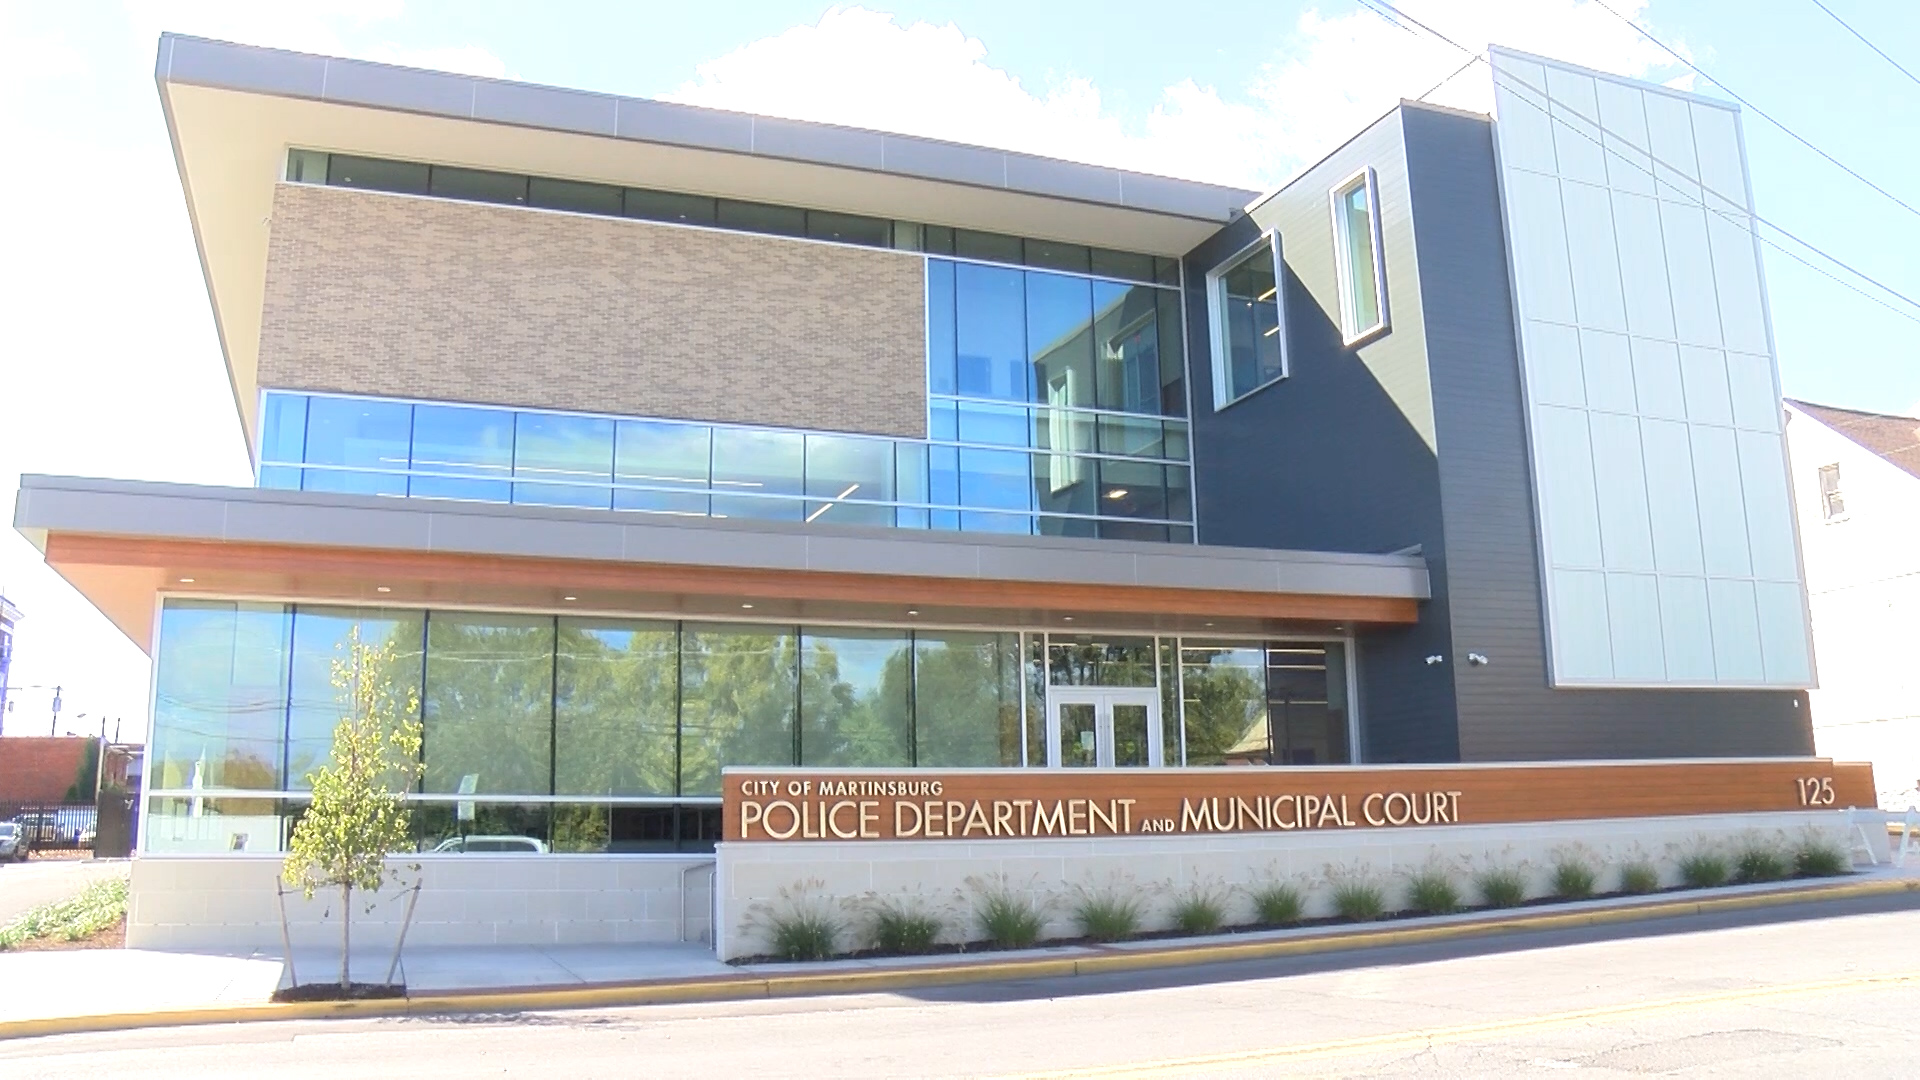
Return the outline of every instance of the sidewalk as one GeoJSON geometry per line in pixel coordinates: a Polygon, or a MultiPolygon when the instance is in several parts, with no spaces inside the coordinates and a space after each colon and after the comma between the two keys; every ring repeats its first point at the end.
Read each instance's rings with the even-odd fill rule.
{"type": "MultiPolygon", "coordinates": [[[[270,994],[287,980],[287,965],[278,954],[227,955],[139,950],[0,953],[0,1038],[169,1024],[329,1016],[371,1016],[631,1005],[652,1002],[757,998],[803,994],[893,991],[925,986],[1019,978],[1041,978],[1247,960],[1587,926],[1875,895],[1920,894],[1920,864],[1902,870],[1882,865],[1845,878],[1765,884],[1361,924],[1015,951],[792,964],[725,965],[701,945],[408,948],[401,963],[409,998],[345,1003],[270,1005],[270,994]]],[[[337,978],[338,954],[296,949],[293,962],[303,984],[337,978]]],[[[371,949],[353,955],[355,981],[383,981],[391,951],[371,949]]]]}

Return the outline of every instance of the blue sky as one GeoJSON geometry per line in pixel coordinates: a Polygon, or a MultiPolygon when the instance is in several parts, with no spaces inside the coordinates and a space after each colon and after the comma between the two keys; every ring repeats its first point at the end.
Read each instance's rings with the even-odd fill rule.
{"type": "MultiPolygon", "coordinates": [[[[1464,54],[1350,1],[1172,4],[1136,0],[871,4],[867,9],[774,1],[716,4],[325,0],[275,6],[250,0],[135,0],[122,4],[0,3],[0,37],[13,47],[0,80],[0,137],[20,167],[0,171],[6,257],[0,266],[0,506],[9,510],[20,471],[246,484],[250,478],[151,76],[159,30],[913,132],[1258,187],[1274,187],[1401,97],[1418,96],[1461,66],[1464,54]]],[[[1808,0],[1608,0],[1769,113],[1906,201],[1920,207],[1920,86],[1865,47],[1808,0]]],[[[1920,414],[1920,309],[1897,315],[1770,249],[1766,269],[1786,394],[1853,408],[1920,414]]],[[[6,730],[47,730],[47,685],[65,685],[65,718],[119,718],[137,736],[146,714],[146,658],[43,565],[33,548],[9,529],[0,534],[0,587],[26,611],[15,662],[16,704],[6,730]]],[[[1895,289],[1920,299],[1920,218],[1849,177],[1752,114],[1744,124],[1759,213],[1895,289]]],[[[1493,42],[1717,95],[1589,0],[1399,0],[1397,6],[1474,51],[1493,42]]],[[[1920,5],[1857,0],[1825,2],[1910,69],[1920,72],[1920,5]]],[[[1485,109],[1484,64],[1451,79],[1433,100],[1485,109]]]]}

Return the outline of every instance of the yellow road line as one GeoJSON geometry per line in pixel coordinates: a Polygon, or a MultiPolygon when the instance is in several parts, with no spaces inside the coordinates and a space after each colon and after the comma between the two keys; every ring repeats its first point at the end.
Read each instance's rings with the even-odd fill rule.
{"type": "Polygon", "coordinates": [[[1920,971],[1815,982],[1751,988],[1593,1008],[1443,1028],[1421,1029],[1292,1046],[1119,1065],[1018,1074],[1000,1080],[1081,1080],[1085,1078],[1182,1076],[1234,1067],[1253,1067],[1374,1051],[1387,1051],[1543,1030],[1594,1022],[1604,1022],[1721,1005],[1920,985],[1920,971]]]}

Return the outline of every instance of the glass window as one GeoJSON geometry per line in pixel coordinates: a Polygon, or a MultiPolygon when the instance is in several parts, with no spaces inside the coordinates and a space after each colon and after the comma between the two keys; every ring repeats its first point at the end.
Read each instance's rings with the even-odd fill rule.
{"type": "Polygon", "coordinates": [[[527,200],[528,177],[520,175],[435,165],[431,171],[429,194],[439,198],[506,204],[525,204],[527,200]]]}
{"type": "Polygon", "coordinates": [[[554,709],[555,795],[660,796],[675,794],[678,697],[678,635],[675,623],[576,618],[558,619],[554,709]]]}
{"type": "Polygon", "coordinates": [[[1165,454],[1169,459],[1186,460],[1190,457],[1189,429],[1187,424],[1169,420],[1163,426],[1165,454]]]}
{"type": "Polygon", "coordinates": [[[139,844],[145,852],[218,855],[237,853],[277,853],[285,850],[285,838],[289,837],[299,804],[283,800],[255,797],[155,797],[148,799],[146,820],[140,826],[139,844]]]}
{"type": "Polygon", "coordinates": [[[414,611],[304,606],[297,607],[293,619],[287,751],[287,790],[307,790],[307,774],[326,762],[331,750],[333,730],[344,717],[342,691],[333,684],[333,664],[345,658],[349,635],[357,628],[360,642],[372,647],[390,646],[393,651],[392,667],[383,678],[396,701],[403,704],[409,697],[418,698],[422,685],[422,612],[414,611]]]}
{"type": "Polygon", "coordinates": [[[1095,248],[1091,250],[1091,274],[1139,282],[1152,282],[1154,278],[1154,264],[1152,256],[1095,248]]]}
{"type": "Polygon", "coordinates": [[[956,506],[960,503],[958,450],[951,447],[932,446],[928,448],[928,470],[929,502],[935,505],[956,506]]]}
{"type": "Polygon", "coordinates": [[[1192,517],[1191,470],[1187,466],[1166,466],[1165,472],[1167,483],[1167,516],[1172,520],[1190,522],[1192,517]]]}
{"type": "Polygon", "coordinates": [[[946,260],[928,259],[927,264],[928,292],[929,376],[929,391],[938,394],[956,393],[955,354],[955,295],[954,264],[946,260]]]}
{"type": "Polygon", "coordinates": [[[331,185],[425,196],[429,189],[429,166],[422,164],[331,154],[328,161],[327,183],[331,185]]]}
{"type": "Polygon", "coordinates": [[[409,493],[415,496],[506,502],[511,498],[506,480],[512,473],[514,414],[505,410],[458,406],[418,405],[414,411],[411,459],[416,475],[410,480],[409,493]],[[472,477],[489,479],[453,479],[449,477],[472,477]]]}
{"type": "Polygon", "coordinates": [[[615,422],[608,419],[560,414],[520,412],[516,415],[513,447],[515,478],[548,482],[514,484],[514,502],[607,509],[611,496],[607,487],[612,481],[615,422]]]}
{"type": "Polygon", "coordinates": [[[716,200],[711,197],[629,188],[624,190],[623,203],[625,216],[656,221],[701,225],[713,225],[716,219],[716,200]]]}
{"type": "Polygon", "coordinates": [[[796,635],[793,627],[690,623],[683,626],[681,645],[681,795],[709,796],[720,795],[720,768],[726,765],[790,766],[794,764],[794,727],[798,676],[796,635]]]}
{"type": "Polygon", "coordinates": [[[1101,459],[1099,463],[1100,489],[1100,514],[1106,517],[1161,519],[1167,517],[1164,466],[1142,462],[1101,459]]]}
{"type": "Polygon", "coordinates": [[[439,854],[476,853],[541,854],[549,851],[551,807],[545,804],[478,800],[468,801],[423,803],[413,806],[412,827],[418,852],[439,854]]]}
{"type": "MultiPolygon", "coordinates": [[[[1093,538],[1097,536],[1097,522],[1091,518],[1073,517],[1057,517],[1044,514],[1036,518],[1038,535],[1085,538],[1093,538]]],[[[1090,504],[1092,500],[1090,489],[1084,500],[1090,504]]],[[[1075,512],[1081,512],[1076,505],[1075,512]]],[[[1086,510],[1090,514],[1094,511],[1086,510]]]]}
{"type": "Polygon", "coordinates": [[[958,451],[959,465],[959,504],[968,508],[1025,510],[1031,509],[1030,455],[1026,452],[971,449],[962,449],[958,451]]]}
{"type": "Polygon", "coordinates": [[[796,433],[717,428],[713,432],[712,466],[714,495],[713,516],[797,521],[805,517],[800,500],[750,496],[803,495],[804,438],[796,433]]]}
{"type": "Polygon", "coordinates": [[[1209,644],[1182,641],[1180,650],[1181,710],[1185,731],[1186,763],[1190,766],[1270,764],[1271,735],[1266,710],[1266,673],[1265,650],[1257,645],[1209,644]]]}
{"type": "Polygon", "coordinates": [[[609,805],[605,803],[555,804],[552,817],[553,852],[658,852],[712,850],[719,825],[706,828],[705,818],[718,807],[609,805]]]}
{"type": "Polygon", "coordinates": [[[936,255],[952,255],[956,254],[955,231],[952,227],[925,225],[922,230],[923,248],[926,253],[936,255]]]}
{"type": "Polygon", "coordinates": [[[327,469],[309,468],[302,471],[301,486],[303,490],[312,492],[403,497],[409,494],[409,478],[402,474],[385,474],[327,469]]]}
{"type": "Polygon", "coordinates": [[[1099,446],[1102,453],[1142,457],[1165,457],[1164,430],[1161,420],[1108,415],[1098,417],[1099,446]]]}
{"type": "Polygon", "coordinates": [[[1026,336],[1039,399],[1052,407],[1091,407],[1095,402],[1092,282],[1087,279],[1042,273],[1028,273],[1026,277],[1026,336]]]}
{"type": "MultiPolygon", "coordinates": [[[[1097,460],[1079,454],[1094,450],[1095,416],[1050,408],[1041,413],[1039,428],[1042,443],[1051,452],[1034,458],[1036,504],[1039,509],[1056,513],[1096,514],[1098,510],[1093,481],[1097,460]]],[[[1072,535],[1046,529],[1049,534],[1072,535]]]]}
{"type": "Polygon", "coordinates": [[[1029,398],[1029,370],[1026,357],[1024,273],[1017,270],[968,264],[955,265],[956,305],[956,360],[958,393],[969,395],[1023,401],[1029,398]]]}
{"type": "Polygon", "coordinates": [[[717,206],[717,224],[723,228],[752,232],[796,237],[806,235],[806,211],[800,208],[725,199],[719,199],[717,206]]]}
{"type": "Polygon", "coordinates": [[[270,393],[266,396],[262,426],[260,458],[264,462],[300,463],[304,461],[308,399],[303,395],[270,393]]]}
{"type": "Polygon", "coordinates": [[[1333,193],[1336,258],[1339,279],[1343,332],[1349,344],[1385,327],[1385,298],[1381,274],[1382,254],[1377,211],[1377,184],[1374,171],[1369,167],[1333,193]]]}
{"type": "Polygon", "coordinates": [[[1156,685],[1155,639],[1107,635],[1081,635],[1069,637],[1055,634],[1049,637],[1049,680],[1053,686],[1081,686],[1150,687],[1156,685]]]}
{"type": "Polygon", "coordinates": [[[1817,473],[1818,483],[1822,501],[1823,520],[1831,520],[1843,517],[1846,513],[1845,502],[1840,483],[1840,465],[1835,463],[1818,467],[1817,473]]]}
{"type": "Polygon", "coordinates": [[[554,619],[546,616],[433,612],[429,618],[424,699],[425,792],[536,795],[551,794],[554,654],[554,619]]]}
{"type": "Polygon", "coordinates": [[[1013,535],[1032,535],[1034,528],[1034,519],[1026,514],[972,511],[962,511],[958,518],[959,531],[1013,535]]]}
{"type": "Polygon", "coordinates": [[[610,216],[621,216],[623,206],[622,189],[616,186],[536,177],[530,180],[528,203],[535,207],[610,216]]]}
{"type": "Polygon", "coordinates": [[[706,516],[709,510],[708,488],[710,475],[712,430],[706,426],[635,421],[618,421],[616,435],[614,481],[623,486],[614,493],[614,508],[683,515],[706,516]]]}
{"type": "Polygon", "coordinates": [[[1346,764],[1351,760],[1346,705],[1345,650],[1341,643],[1289,643],[1269,645],[1266,651],[1267,673],[1267,706],[1274,735],[1273,761],[1290,765],[1346,764]]]}
{"type": "Polygon", "coordinates": [[[302,470],[292,466],[262,465],[258,472],[258,486],[266,489],[299,490],[302,470]]]}
{"type": "Polygon", "coordinates": [[[1159,299],[1165,290],[1143,286],[1130,287],[1104,282],[1094,283],[1095,322],[1092,340],[1097,353],[1099,408],[1158,415],[1163,409],[1161,349],[1162,337],[1159,328],[1159,299]]]}
{"type": "Polygon", "coordinates": [[[954,234],[954,253],[962,257],[1017,265],[1022,262],[1023,246],[1021,238],[1000,234],[961,229],[955,229],[954,234]]]}
{"type": "Polygon", "coordinates": [[[1066,271],[1081,274],[1089,273],[1090,266],[1090,252],[1087,246],[1032,239],[1026,239],[1024,243],[1023,260],[1026,265],[1042,269],[1066,271]]]}
{"type": "Polygon", "coordinates": [[[890,220],[834,212],[811,210],[806,212],[806,235],[812,238],[843,243],[882,247],[891,246],[893,228],[890,220]]]}
{"type": "Polygon", "coordinates": [[[1278,234],[1269,234],[1220,270],[1208,275],[1213,327],[1215,406],[1221,407],[1286,375],[1285,339],[1278,269],[1281,265],[1278,234]]]}
{"type": "MultiPolygon", "coordinates": [[[[806,494],[818,499],[891,501],[895,499],[894,470],[894,444],[888,440],[839,436],[809,435],[805,437],[806,494]]],[[[808,502],[805,520],[836,524],[891,525],[893,517],[892,508],[837,502],[808,502]]]]}
{"type": "Polygon", "coordinates": [[[412,406],[402,403],[331,397],[312,397],[308,409],[304,460],[308,463],[403,471],[408,468],[410,453],[412,406]]]}
{"type": "Polygon", "coordinates": [[[280,789],[282,780],[290,618],[285,605],[169,598],[163,605],[156,656],[153,741],[150,786],[165,789],[280,789]]]}
{"type": "Polygon", "coordinates": [[[1155,281],[1159,284],[1169,286],[1177,286],[1181,285],[1180,260],[1174,258],[1154,256],[1154,273],[1155,281]]]}
{"type": "Polygon", "coordinates": [[[289,151],[289,155],[286,172],[286,180],[294,183],[323,184],[327,183],[328,154],[309,150],[294,149],[289,151]]]}
{"type": "Polygon", "coordinates": [[[936,441],[952,441],[958,439],[957,403],[949,401],[932,400],[929,404],[929,439],[936,441]]]}
{"type": "Polygon", "coordinates": [[[1184,764],[1180,719],[1181,713],[1178,674],[1179,655],[1176,640],[1160,639],[1157,649],[1160,681],[1163,748],[1163,762],[1171,767],[1184,764]]]}
{"type": "Polygon", "coordinates": [[[1020,665],[1017,633],[916,632],[914,636],[914,696],[915,764],[920,767],[1017,767],[1021,764],[1020,665]]]}
{"type": "Polygon", "coordinates": [[[802,633],[800,762],[804,765],[834,767],[911,766],[913,738],[909,712],[911,671],[909,637],[905,631],[836,630],[830,634],[802,633]]]}
{"type": "Polygon", "coordinates": [[[1189,415],[1186,387],[1186,348],[1181,306],[1183,294],[1177,291],[1161,290],[1156,299],[1159,344],[1157,353],[1160,365],[1161,403],[1160,412],[1165,416],[1185,418],[1189,415]]]}
{"type": "Polygon", "coordinates": [[[1118,520],[1102,520],[1098,523],[1098,536],[1102,539],[1155,542],[1166,542],[1169,538],[1169,530],[1167,526],[1145,522],[1118,520]]]}
{"type": "Polygon", "coordinates": [[[1001,406],[962,402],[957,407],[957,441],[1024,448],[1031,446],[1029,411],[1024,406],[1001,406]]]}

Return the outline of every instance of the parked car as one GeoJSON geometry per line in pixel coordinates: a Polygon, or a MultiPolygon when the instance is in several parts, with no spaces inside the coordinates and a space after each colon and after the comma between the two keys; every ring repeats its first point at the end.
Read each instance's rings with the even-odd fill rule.
{"type": "Polygon", "coordinates": [[[443,841],[433,849],[433,853],[546,853],[548,849],[545,842],[534,838],[515,835],[474,835],[463,837],[452,837],[443,841]]]}
{"type": "Polygon", "coordinates": [[[80,848],[91,850],[95,845],[97,837],[97,830],[92,827],[87,827],[78,834],[77,843],[80,848]]]}
{"type": "Polygon", "coordinates": [[[20,829],[23,836],[29,843],[39,846],[60,845],[66,837],[54,812],[43,810],[30,810],[19,813],[13,821],[20,829]]]}
{"type": "Polygon", "coordinates": [[[0,860],[25,861],[30,855],[31,843],[22,827],[16,822],[0,823],[0,860]]]}

